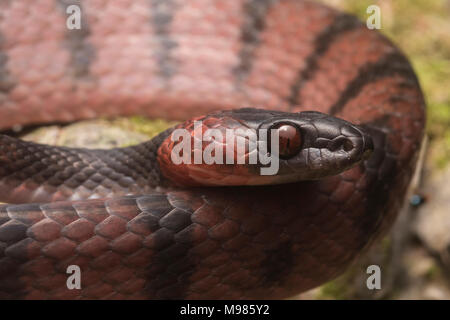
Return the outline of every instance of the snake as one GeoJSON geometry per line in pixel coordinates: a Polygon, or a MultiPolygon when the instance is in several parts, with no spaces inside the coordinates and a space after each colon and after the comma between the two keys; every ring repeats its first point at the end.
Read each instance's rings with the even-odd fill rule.
{"type": "MultiPolygon", "coordinates": [[[[385,36],[349,14],[314,1],[302,0],[88,0],[9,0],[0,2],[0,202],[0,271],[0,299],[281,299],[291,297],[338,277],[391,228],[403,204],[421,145],[425,124],[425,101],[417,77],[405,54],[385,36]],[[122,148],[94,149],[51,146],[21,140],[10,133],[19,126],[65,123],[86,119],[132,115],[177,120],[178,124],[143,143],[122,148]],[[171,157],[181,140],[172,139],[179,128],[195,141],[196,133],[214,129],[245,140],[243,163],[175,163],[171,157]],[[269,130],[279,135],[274,145],[258,133],[256,139],[271,147],[265,154],[279,155],[279,170],[271,176],[259,173],[267,165],[244,163],[251,157],[250,146],[255,141],[238,133],[238,129],[269,130]]],[[[232,140],[209,139],[217,155],[232,140]]],[[[205,151],[210,144],[200,140],[200,149],[187,149],[186,156],[205,151]]],[[[231,160],[238,159],[232,146],[231,160]]]]}

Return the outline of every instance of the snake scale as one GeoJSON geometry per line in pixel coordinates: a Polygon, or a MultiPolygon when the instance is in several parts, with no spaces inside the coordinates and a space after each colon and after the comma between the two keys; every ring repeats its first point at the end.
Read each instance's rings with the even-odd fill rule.
{"type": "MultiPolygon", "coordinates": [[[[320,179],[262,186],[173,186],[168,183],[156,162],[167,132],[141,145],[107,151],[48,147],[0,134],[0,200],[8,204],[0,205],[0,298],[16,299],[266,299],[285,298],[319,285],[341,274],[360,254],[389,229],[401,207],[416,161],[425,123],[425,105],[419,83],[408,61],[399,49],[377,31],[370,30],[354,17],[313,1],[291,0],[34,0],[6,0],[0,2],[0,128],[6,130],[15,126],[137,114],[158,118],[185,120],[219,111],[248,107],[296,114],[301,111],[312,110],[341,118],[364,128],[373,140],[374,150],[369,158],[343,172],[320,179]],[[72,4],[81,9],[81,29],[67,29],[67,8],[72,4]],[[70,264],[81,268],[81,288],[69,290],[66,285],[70,264]]],[[[252,117],[257,117],[259,110],[243,109],[252,117]]]]}

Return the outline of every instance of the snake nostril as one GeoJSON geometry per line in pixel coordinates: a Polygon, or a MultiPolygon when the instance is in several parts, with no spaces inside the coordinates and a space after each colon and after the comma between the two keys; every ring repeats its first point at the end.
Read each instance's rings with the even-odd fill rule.
{"type": "Polygon", "coordinates": [[[345,139],[342,146],[344,150],[344,151],[348,152],[352,150],[353,150],[354,146],[353,142],[351,140],[347,139],[345,139]]]}

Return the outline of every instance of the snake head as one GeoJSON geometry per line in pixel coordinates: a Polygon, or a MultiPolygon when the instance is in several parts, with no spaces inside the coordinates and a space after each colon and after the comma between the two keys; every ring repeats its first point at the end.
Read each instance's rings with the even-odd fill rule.
{"type": "Polygon", "coordinates": [[[205,185],[255,185],[278,184],[306,180],[314,180],[338,174],[349,169],[369,157],[373,150],[373,143],[370,136],[363,128],[341,119],[323,113],[312,111],[293,113],[246,108],[235,110],[218,112],[190,120],[175,127],[168,138],[162,142],[158,150],[158,160],[163,176],[175,184],[196,186],[205,185]]]}

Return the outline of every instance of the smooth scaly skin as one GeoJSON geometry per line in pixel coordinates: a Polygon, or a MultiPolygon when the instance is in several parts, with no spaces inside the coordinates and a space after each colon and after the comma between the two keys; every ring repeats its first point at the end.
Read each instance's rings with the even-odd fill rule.
{"type": "MultiPolygon", "coordinates": [[[[32,2],[16,0],[0,2],[0,127],[8,128],[14,125],[140,113],[155,117],[185,119],[219,109],[252,106],[277,110],[315,110],[336,115],[352,122],[366,126],[374,138],[375,152],[364,164],[337,176],[317,181],[256,188],[238,187],[170,190],[125,198],[61,203],[5,205],[0,208],[0,297],[9,298],[283,298],[316,286],[338,275],[356,258],[358,254],[391,225],[402,203],[415,162],[424,127],[424,103],[420,88],[410,65],[400,52],[376,32],[368,30],[350,17],[313,2],[288,0],[184,1],[169,0],[75,1],[38,0],[32,2]],[[67,30],[65,6],[72,3],[82,5],[83,25],[81,30],[67,30]],[[67,290],[65,269],[72,263],[82,268],[82,290],[67,290]]],[[[36,187],[23,184],[25,190],[36,187]]]]}

